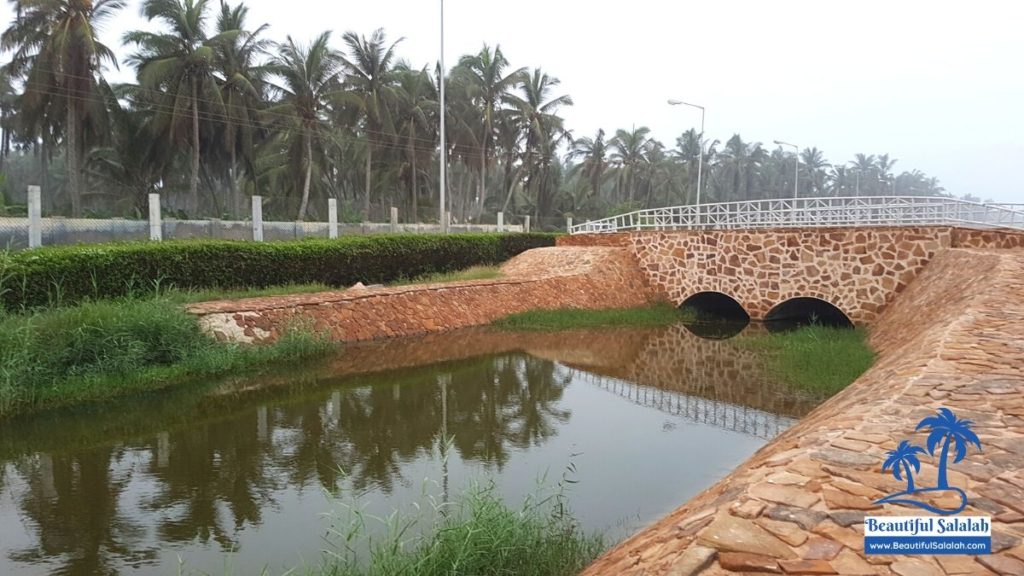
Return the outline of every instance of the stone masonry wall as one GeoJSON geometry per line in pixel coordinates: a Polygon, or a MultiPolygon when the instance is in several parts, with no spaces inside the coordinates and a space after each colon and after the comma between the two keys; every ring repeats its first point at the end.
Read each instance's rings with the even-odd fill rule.
{"type": "Polygon", "coordinates": [[[631,246],[651,284],[664,292],[671,301],[679,305],[697,293],[710,291],[723,293],[738,301],[753,319],[762,320],[776,306],[792,298],[813,297],[833,304],[857,324],[870,324],[903,291],[938,252],[954,247],[1007,248],[1024,246],[1024,234],[1010,231],[958,229],[947,227],[876,228],[684,231],[580,235],[559,239],[559,245],[585,246],[589,243],[631,246]]]}
{"type": "Polygon", "coordinates": [[[409,286],[201,303],[189,306],[188,311],[199,316],[202,327],[220,340],[252,343],[274,341],[289,327],[297,323],[327,334],[336,341],[358,341],[429,333],[485,324],[509,314],[538,308],[547,309],[570,307],[597,309],[631,307],[651,302],[658,296],[649,286],[629,250],[622,248],[591,247],[578,249],[548,248],[531,250],[506,262],[501,279],[409,286]]]}

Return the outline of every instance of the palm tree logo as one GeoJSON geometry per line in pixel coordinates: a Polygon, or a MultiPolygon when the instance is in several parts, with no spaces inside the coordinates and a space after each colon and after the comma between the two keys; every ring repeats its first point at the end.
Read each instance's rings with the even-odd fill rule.
{"type": "Polygon", "coordinates": [[[898,480],[903,480],[903,475],[906,475],[907,488],[906,493],[911,494],[915,492],[913,478],[913,474],[920,471],[921,463],[916,454],[923,454],[927,452],[919,446],[910,444],[908,441],[904,440],[899,445],[897,449],[887,453],[888,458],[883,465],[882,471],[888,471],[891,467],[893,476],[898,480]]]}
{"type": "Polygon", "coordinates": [[[953,464],[964,460],[971,444],[981,449],[980,439],[971,429],[972,421],[958,418],[952,411],[946,408],[940,408],[936,414],[922,419],[916,427],[917,432],[923,429],[929,432],[926,442],[927,450],[903,440],[895,450],[889,451],[882,468],[883,472],[891,470],[894,477],[901,481],[906,476],[907,490],[876,500],[877,504],[891,503],[915,506],[940,515],[949,515],[961,512],[967,505],[967,494],[959,487],[950,487],[948,483],[948,462],[951,446],[954,452],[953,464]],[[940,445],[937,481],[935,487],[923,488],[915,488],[913,474],[920,472],[921,464],[917,454],[928,454],[934,457],[940,445]],[[960,504],[956,509],[948,510],[914,498],[916,496],[928,496],[943,492],[951,492],[959,496],[960,504]]]}

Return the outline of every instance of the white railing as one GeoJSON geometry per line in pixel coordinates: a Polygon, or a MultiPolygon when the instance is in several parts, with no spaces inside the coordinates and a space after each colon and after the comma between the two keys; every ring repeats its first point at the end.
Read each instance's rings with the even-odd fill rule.
{"type": "Polygon", "coordinates": [[[900,226],[944,225],[977,228],[1007,228],[1024,230],[1024,207],[1015,208],[1002,205],[984,204],[938,197],[904,196],[873,196],[865,197],[806,198],[746,201],[647,209],[572,226],[569,233],[604,233],[647,230],[780,228],[789,227],[900,226]]]}

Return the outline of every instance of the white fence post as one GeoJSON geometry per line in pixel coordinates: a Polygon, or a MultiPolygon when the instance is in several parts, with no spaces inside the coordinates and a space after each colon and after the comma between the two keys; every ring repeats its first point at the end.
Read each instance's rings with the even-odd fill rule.
{"type": "Polygon", "coordinates": [[[329,239],[334,239],[338,238],[338,215],[337,200],[334,198],[328,198],[329,239]]]}
{"type": "Polygon", "coordinates": [[[28,206],[29,228],[29,248],[37,248],[42,246],[41,213],[41,190],[39,186],[28,186],[28,206]]]}
{"type": "Polygon", "coordinates": [[[501,233],[504,232],[504,217],[503,212],[497,212],[497,232],[501,233]]]}
{"type": "Polygon", "coordinates": [[[573,226],[573,218],[571,217],[567,217],[566,220],[566,231],[570,233],[573,226]]]}
{"type": "Polygon", "coordinates": [[[162,241],[162,219],[160,201],[160,195],[157,193],[151,193],[148,195],[149,207],[149,228],[151,241],[162,241]]]}
{"type": "Polygon", "coordinates": [[[530,231],[530,223],[531,223],[529,214],[524,217],[523,233],[529,233],[530,231]]]}
{"type": "Polygon", "coordinates": [[[262,196],[252,196],[251,201],[252,216],[253,236],[253,240],[259,242],[263,242],[263,227],[262,204],[262,196]]]}
{"type": "Polygon", "coordinates": [[[398,208],[393,206],[390,209],[390,233],[398,233],[398,208]]]}

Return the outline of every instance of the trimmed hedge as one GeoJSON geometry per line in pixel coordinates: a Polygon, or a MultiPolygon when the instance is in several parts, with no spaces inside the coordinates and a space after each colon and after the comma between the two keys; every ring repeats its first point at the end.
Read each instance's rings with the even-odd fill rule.
{"type": "Polygon", "coordinates": [[[457,235],[394,235],[347,237],[336,240],[311,240],[294,242],[176,241],[157,243],[120,243],[46,248],[0,255],[0,300],[7,309],[68,304],[89,299],[113,298],[175,287],[181,289],[210,289],[262,288],[287,284],[320,283],[340,287],[357,283],[383,283],[438,272],[451,272],[472,266],[497,264],[529,249],[554,245],[556,236],[549,234],[461,234],[457,235]]]}

